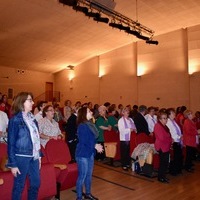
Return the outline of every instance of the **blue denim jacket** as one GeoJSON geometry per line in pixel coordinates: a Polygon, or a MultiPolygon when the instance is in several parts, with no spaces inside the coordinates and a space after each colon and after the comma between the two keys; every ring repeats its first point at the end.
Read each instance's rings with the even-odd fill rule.
{"type": "Polygon", "coordinates": [[[75,153],[76,157],[83,157],[87,158],[91,157],[91,155],[96,153],[95,147],[96,141],[95,136],[90,129],[87,124],[86,124],[83,123],[78,126],[77,134],[78,132],[78,141],[79,141],[76,148],[76,152],[75,153]]]}
{"type": "MultiPolygon", "coordinates": [[[[24,121],[23,119],[22,112],[20,112],[14,116],[9,120],[8,131],[8,160],[7,167],[17,167],[17,164],[15,158],[17,153],[18,154],[26,156],[32,156],[33,154],[33,146],[31,138],[31,135],[28,127],[24,121]]],[[[35,119],[36,126],[38,127],[37,121],[35,119]]]]}

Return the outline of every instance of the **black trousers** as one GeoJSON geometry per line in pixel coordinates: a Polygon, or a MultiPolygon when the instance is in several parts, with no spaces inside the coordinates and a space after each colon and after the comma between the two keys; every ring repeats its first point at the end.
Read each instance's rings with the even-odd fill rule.
{"type": "Polygon", "coordinates": [[[186,154],[185,165],[185,169],[191,169],[192,165],[192,162],[195,156],[196,152],[196,148],[195,147],[187,146],[186,147],[186,154]]]}
{"type": "Polygon", "coordinates": [[[160,165],[158,171],[158,178],[161,179],[166,178],[166,173],[168,168],[169,162],[169,152],[162,152],[160,149],[159,153],[160,161],[160,165]]]}
{"type": "Polygon", "coordinates": [[[105,149],[104,142],[97,142],[97,143],[102,145],[103,146],[103,150],[104,150],[102,153],[98,153],[96,150],[96,154],[95,158],[96,160],[100,160],[103,161],[105,159],[106,155],[105,154],[105,149]]]}
{"type": "Polygon", "coordinates": [[[121,161],[122,167],[126,167],[130,165],[130,142],[128,141],[120,141],[120,147],[121,161]]]}
{"type": "Polygon", "coordinates": [[[71,160],[75,160],[75,153],[77,144],[77,140],[71,142],[67,142],[68,144],[69,149],[71,157],[71,160]]]}
{"type": "Polygon", "coordinates": [[[183,160],[182,147],[180,143],[174,142],[173,145],[173,151],[174,155],[173,159],[170,164],[170,173],[173,174],[177,174],[182,172],[183,162],[183,160]]]}

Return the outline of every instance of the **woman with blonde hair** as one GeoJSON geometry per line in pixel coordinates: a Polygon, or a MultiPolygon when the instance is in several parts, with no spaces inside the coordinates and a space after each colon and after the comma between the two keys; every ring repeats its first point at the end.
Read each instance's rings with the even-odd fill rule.
{"type": "MultiPolygon", "coordinates": [[[[106,116],[106,107],[103,105],[98,108],[99,114],[99,116],[96,121],[95,124],[98,130],[99,134],[97,141],[98,143],[102,145],[104,150],[105,150],[104,145],[104,131],[106,130],[110,131],[112,128],[109,124],[108,120],[106,116]]],[[[96,158],[97,160],[101,160],[101,161],[105,159],[105,151],[102,153],[98,153],[96,154],[96,158]]]]}
{"type": "Polygon", "coordinates": [[[122,169],[127,171],[130,166],[130,140],[131,132],[134,131],[136,132],[136,128],[134,122],[130,117],[129,119],[129,114],[130,112],[128,108],[127,107],[122,110],[122,116],[119,120],[118,123],[118,127],[120,135],[120,151],[121,157],[122,169]]]}

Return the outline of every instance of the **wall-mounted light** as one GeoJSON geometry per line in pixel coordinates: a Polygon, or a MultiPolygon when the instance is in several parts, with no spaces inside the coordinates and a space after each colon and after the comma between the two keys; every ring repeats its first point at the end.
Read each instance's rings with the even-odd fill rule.
{"type": "Polygon", "coordinates": [[[105,71],[103,69],[99,69],[99,73],[98,77],[101,78],[105,75],[105,71]]]}
{"type": "Polygon", "coordinates": [[[198,61],[189,61],[188,72],[189,75],[191,75],[195,73],[196,72],[200,71],[200,63],[199,65],[198,61]]]}
{"type": "Polygon", "coordinates": [[[71,81],[75,78],[73,77],[75,77],[73,73],[70,73],[68,77],[70,82],[71,81]]]}
{"type": "Polygon", "coordinates": [[[145,74],[146,74],[147,71],[147,67],[144,65],[139,65],[137,68],[137,76],[140,77],[145,74]]]}

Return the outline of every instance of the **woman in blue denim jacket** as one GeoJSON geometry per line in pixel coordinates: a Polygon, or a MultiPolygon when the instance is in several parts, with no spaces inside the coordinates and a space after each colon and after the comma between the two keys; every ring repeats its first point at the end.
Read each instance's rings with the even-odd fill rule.
{"type": "Polygon", "coordinates": [[[90,120],[91,120],[93,116],[92,113],[89,108],[85,107],[83,107],[78,110],[77,120],[78,126],[77,134],[78,132],[78,143],[76,149],[76,160],[78,167],[78,177],[76,185],[77,199],[78,200],[82,200],[82,195],[83,185],[85,185],[85,188],[86,192],[83,199],[98,200],[98,198],[94,197],[91,193],[91,187],[92,177],[94,162],[94,156],[97,149],[97,152],[103,152],[103,146],[100,144],[96,144],[96,140],[98,137],[98,131],[95,126],[90,120]]]}
{"type": "Polygon", "coordinates": [[[41,164],[40,159],[40,138],[38,130],[38,126],[36,121],[32,113],[31,114],[32,107],[34,103],[32,94],[28,92],[20,92],[15,98],[12,107],[12,109],[14,116],[10,119],[8,127],[8,162],[7,167],[10,168],[12,173],[14,177],[14,183],[12,193],[12,200],[20,200],[24,187],[27,175],[29,176],[30,186],[28,192],[28,200],[37,200],[38,192],[40,185],[40,168],[41,164]]]}

